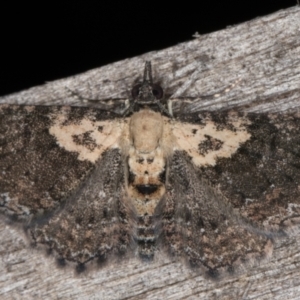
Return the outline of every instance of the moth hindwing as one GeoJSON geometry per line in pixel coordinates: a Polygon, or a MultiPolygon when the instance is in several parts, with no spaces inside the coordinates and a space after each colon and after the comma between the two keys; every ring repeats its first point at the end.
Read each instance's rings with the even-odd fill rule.
{"type": "Polygon", "coordinates": [[[32,241],[38,245],[42,244],[53,250],[60,261],[72,261],[77,263],[79,271],[90,260],[106,260],[118,254],[127,255],[134,253],[150,261],[161,249],[176,258],[184,257],[193,267],[205,269],[207,274],[217,278],[223,271],[232,273],[244,263],[269,256],[272,251],[273,238],[298,228],[299,212],[300,153],[299,112],[280,114],[246,114],[236,111],[202,112],[172,116],[160,85],[153,82],[150,62],[146,62],[143,81],[134,86],[129,104],[122,117],[109,111],[86,108],[1,105],[0,110],[0,206],[3,213],[13,219],[26,221],[27,230],[32,241]]]}

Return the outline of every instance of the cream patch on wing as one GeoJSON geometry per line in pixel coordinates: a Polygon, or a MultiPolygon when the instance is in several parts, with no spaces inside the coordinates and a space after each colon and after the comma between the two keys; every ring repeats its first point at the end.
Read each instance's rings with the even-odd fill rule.
{"type": "Polygon", "coordinates": [[[122,119],[109,120],[103,121],[97,121],[93,120],[87,116],[85,116],[79,121],[73,123],[67,122],[67,115],[63,113],[59,113],[55,118],[53,124],[49,129],[49,133],[55,137],[59,146],[68,151],[78,153],[78,160],[87,160],[94,163],[99,159],[104,151],[109,148],[115,148],[119,147],[118,142],[119,138],[121,135],[124,125],[126,121],[122,119]]]}
{"type": "Polygon", "coordinates": [[[185,123],[174,121],[172,132],[176,139],[175,150],[183,150],[187,152],[196,166],[211,165],[215,165],[217,158],[227,158],[232,156],[236,152],[240,145],[248,140],[251,136],[247,130],[245,125],[250,124],[250,121],[246,118],[238,118],[233,116],[232,120],[224,126],[207,119],[205,124],[197,124],[185,123]]]}

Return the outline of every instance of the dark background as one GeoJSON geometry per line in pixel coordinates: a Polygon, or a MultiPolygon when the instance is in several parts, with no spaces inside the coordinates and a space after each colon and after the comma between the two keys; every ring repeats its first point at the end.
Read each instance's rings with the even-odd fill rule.
{"type": "Polygon", "coordinates": [[[169,2],[168,8],[159,3],[143,0],[137,3],[123,1],[117,2],[98,0],[96,1],[69,1],[69,4],[40,1],[40,5],[11,3],[1,8],[0,27],[1,37],[0,95],[4,95],[60,78],[80,73],[113,62],[142,54],[146,52],[166,48],[191,39],[196,31],[203,34],[222,29],[228,26],[237,24],[296,5],[297,0],[271,0],[249,1],[243,0],[221,1],[217,0],[205,1],[197,0],[197,5],[182,1],[180,4],[169,2]]]}

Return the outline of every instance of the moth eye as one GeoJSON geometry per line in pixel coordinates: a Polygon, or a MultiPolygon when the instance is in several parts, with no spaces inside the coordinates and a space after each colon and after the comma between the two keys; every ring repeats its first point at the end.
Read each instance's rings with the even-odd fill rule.
{"type": "Polygon", "coordinates": [[[156,99],[161,99],[163,96],[163,90],[160,85],[157,84],[153,84],[152,87],[152,92],[156,99]]]}
{"type": "Polygon", "coordinates": [[[134,86],[131,91],[132,97],[135,98],[139,95],[140,90],[141,86],[141,84],[138,84],[134,86]]]}

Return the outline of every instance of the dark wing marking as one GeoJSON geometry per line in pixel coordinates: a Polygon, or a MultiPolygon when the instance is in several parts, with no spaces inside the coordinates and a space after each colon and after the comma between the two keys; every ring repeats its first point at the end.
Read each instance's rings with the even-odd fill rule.
{"type": "Polygon", "coordinates": [[[189,157],[182,151],[176,151],[170,163],[169,170],[169,179],[163,216],[163,227],[164,237],[167,246],[170,253],[176,256],[182,256],[186,258],[192,266],[199,267],[204,267],[207,272],[210,276],[216,277],[225,270],[231,272],[240,267],[242,262],[246,263],[254,258],[259,259],[271,254],[272,250],[272,243],[264,234],[257,234],[256,229],[252,227],[236,214],[223,196],[214,188],[209,185],[206,180],[200,177],[199,173],[191,163],[189,157]]]}

